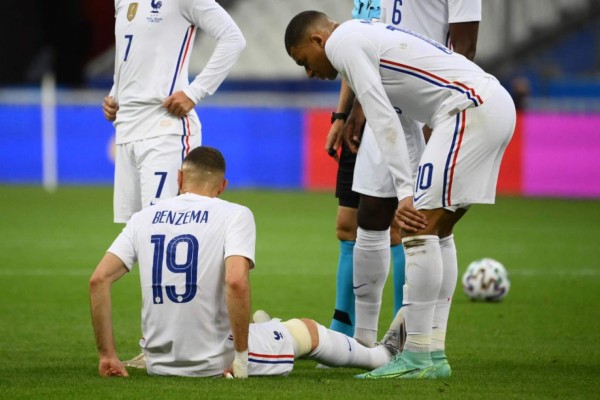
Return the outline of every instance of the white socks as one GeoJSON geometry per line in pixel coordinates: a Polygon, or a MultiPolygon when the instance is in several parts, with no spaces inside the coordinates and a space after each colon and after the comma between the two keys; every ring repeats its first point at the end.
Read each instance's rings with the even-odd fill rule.
{"type": "Polygon", "coordinates": [[[435,307],[433,322],[431,351],[436,351],[445,350],[445,339],[452,298],[456,285],[458,272],[457,261],[457,254],[455,245],[453,235],[448,236],[439,240],[443,265],[443,277],[441,286],[435,307]]]}
{"type": "Polygon", "coordinates": [[[389,362],[391,357],[387,350],[382,346],[371,348],[366,347],[357,342],[354,338],[349,337],[341,333],[328,329],[321,325],[317,324],[319,339],[319,344],[315,350],[309,354],[309,358],[313,359],[325,365],[333,367],[350,367],[361,368],[371,370],[379,367],[389,362]]]}
{"type": "Polygon", "coordinates": [[[377,339],[377,330],[383,290],[390,268],[390,234],[389,229],[382,231],[368,231],[359,227],[357,231],[357,239],[354,248],[354,258],[353,281],[355,300],[355,339],[368,347],[373,347],[377,339]]]}
{"type": "Polygon", "coordinates": [[[406,257],[406,282],[404,286],[404,298],[407,338],[405,349],[412,352],[430,352],[434,311],[442,283],[442,258],[439,239],[436,235],[420,235],[403,239],[406,257]]]}

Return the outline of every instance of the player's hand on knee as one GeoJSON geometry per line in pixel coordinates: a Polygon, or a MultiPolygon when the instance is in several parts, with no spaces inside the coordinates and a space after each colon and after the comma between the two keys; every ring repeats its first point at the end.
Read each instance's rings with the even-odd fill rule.
{"type": "Polygon", "coordinates": [[[170,96],[164,100],[163,105],[167,110],[171,114],[179,118],[181,118],[188,114],[193,108],[194,108],[195,104],[183,91],[179,91],[174,93],[170,96]]]}
{"type": "Polygon", "coordinates": [[[129,377],[127,371],[118,358],[114,357],[104,357],[99,359],[99,375],[105,377],[129,377]]]}
{"type": "Polygon", "coordinates": [[[402,230],[409,232],[415,232],[427,228],[427,220],[424,214],[418,211],[414,206],[413,197],[409,196],[401,200],[398,204],[396,212],[396,219],[399,223],[402,230]]]}
{"type": "Polygon", "coordinates": [[[338,149],[340,148],[342,139],[342,129],[344,125],[344,120],[340,119],[336,119],[333,123],[329,131],[326,141],[325,150],[336,162],[340,162],[339,161],[338,149]]]}
{"type": "Polygon", "coordinates": [[[109,121],[115,121],[116,117],[116,114],[119,108],[118,104],[112,96],[108,96],[104,98],[104,99],[102,107],[105,118],[109,121]]]}

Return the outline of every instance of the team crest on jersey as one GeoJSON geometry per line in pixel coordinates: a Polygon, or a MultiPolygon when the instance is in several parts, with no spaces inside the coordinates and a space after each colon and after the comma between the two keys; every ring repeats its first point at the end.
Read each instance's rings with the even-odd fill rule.
{"type": "Polygon", "coordinates": [[[132,21],[135,17],[137,12],[138,7],[138,3],[130,3],[127,13],[127,17],[128,21],[132,21]]]}
{"type": "Polygon", "coordinates": [[[158,0],[150,0],[152,10],[149,17],[147,17],[147,21],[150,22],[154,23],[158,23],[162,21],[162,17],[159,16],[159,11],[162,6],[162,1],[158,0]]]}
{"type": "Polygon", "coordinates": [[[162,1],[151,0],[151,6],[153,10],[152,13],[157,14],[158,14],[159,11],[158,11],[162,6],[162,1]]]}

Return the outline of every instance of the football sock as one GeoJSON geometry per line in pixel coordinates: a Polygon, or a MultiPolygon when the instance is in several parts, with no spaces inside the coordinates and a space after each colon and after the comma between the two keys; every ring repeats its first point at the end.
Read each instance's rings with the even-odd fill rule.
{"type": "Polygon", "coordinates": [[[373,348],[369,348],[362,345],[353,338],[332,330],[328,329],[321,325],[317,324],[319,344],[315,350],[309,354],[309,358],[313,359],[325,365],[333,367],[349,367],[362,368],[371,370],[385,364],[390,360],[390,356],[387,350],[382,346],[378,346],[373,348]]]}
{"type": "Polygon", "coordinates": [[[353,252],[355,241],[340,241],[340,250],[338,262],[336,289],[336,298],[335,309],[330,329],[343,333],[349,336],[354,336],[354,327],[353,322],[354,318],[355,302],[353,287],[353,252]]]}
{"type": "Polygon", "coordinates": [[[402,306],[403,300],[403,288],[405,281],[405,259],[404,248],[402,244],[391,246],[392,261],[393,267],[393,277],[394,299],[394,311],[393,315],[394,317],[402,306]]]}
{"type": "Polygon", "coordinates": [[[453,236],[453,235],[440,239],[440,245],[443,269],[442,283],[436,303],[433,320],[432,339],[431,351],[445,350],[445,340],[447,327],[453,294],[456,286],[458,272],[457,261],[457,254],[453,236]]]}
{"type": "Polygon", "coordinates": [[[445,352],[446,351],[441,350],[431,351],[431,358],[433,363],[436,364],[440,363],[447,359],[445,352]]]}
{"type": "Polygon", "coordinates": [[[378,318],[380,312],[383,289],[389,272],[390,258],[390,237],[389,229],[382,231],[368,231],[359,227],[357,231],[357,240],[354,249],[354,261],[353,280],[355,299],[355,338],[367,347],[373,347],[377,339],[378,318]]]}
{"type": "Polygon", "coordinates": [[[431,338],[434,309],[442,281],[442,261],[439,238],[433,235],[420,235],[403,239],[406,258],[406,282],[404,286],[404,301],[407,336],[405,349],[412,352],[425,352],[429,353],[431,345],[431,338]]]}

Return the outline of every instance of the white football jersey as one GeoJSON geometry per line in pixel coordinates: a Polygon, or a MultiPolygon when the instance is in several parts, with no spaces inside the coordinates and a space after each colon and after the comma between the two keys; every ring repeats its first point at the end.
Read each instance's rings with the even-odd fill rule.
{"type": "Polygon", "coordinates": [[[438,120],[455,114],[461,110],[480,105],[499,85],[495,78],[461,55],[453,52],[437,42],[411,31],[406,31],[384,24],[358,20],[350,20],[340,25],[330,36],[325,46],[326,55],[336,70],[344,77],[362,105],[366,116],[393,175],[397,179],[398,197],[403,198],[412,195],[412,177],[406,145],[401,125],[396,115],[399,114],[426,124],[434,129],[438,120]]]}
{"type": "Polygon", "coordinates": [[[449,33],[449,24],[453,23],[481,21],[481,0],[381,0],[381,20],[382,22],[420,33],[450,48],[449,33]]]}
{"type": "Polygon", "coordinates": [[[225,10],[213,0],[178,0],[174,1],[158,0],[115,0],[115,38],[116,46],[114,84],[111,93],[119,104],[115,126],[117,144],[168,134],[199,134],[200,126],[196,112],[192,109],[186,118],[181,119],[169,114],[162,104],[165,99],[175,92],[183,90],[190,99],[197,103],[204,97],[215,92],[237,60],[245,45],[245,41],[238,27],[225,10]],[[198,29],[217,40],[217,45],[207,65],[191,84],[188,79],[188,70],[190,55],[198,29]]]}
{"type": "Polygon", "coordinates": [[[142,346],[147,358],[147,369],[150,374],[194,376],[211,376],[220,374],[233,362],[233,342],[229,337],[231,327],[225,300],[225,258],[233,255],[247,257],[254,266],[256,233],[253,215],[248,208],[216,198],[212,198],[191,194],[184,194],[144,209],[134,215],[108,250],[119,257],[130,271],[137,260],[139,264],[142,293],[142,346]]]}

